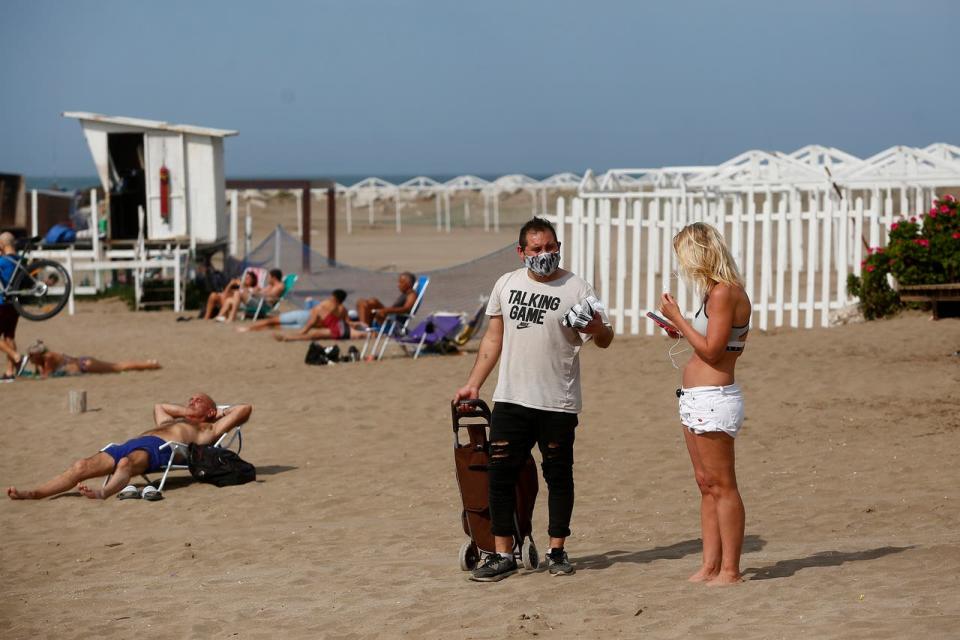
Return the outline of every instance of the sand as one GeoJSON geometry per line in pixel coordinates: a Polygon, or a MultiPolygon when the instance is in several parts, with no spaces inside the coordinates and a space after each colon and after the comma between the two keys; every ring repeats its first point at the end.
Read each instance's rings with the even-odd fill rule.
{"type": "MultiPolygon", "coordinates": [[[[0,484],[29,487],[110,442],[130,438],[149,426],[154,401],[184,401],[193,390],[206,390],[219,402],[253,402],[242,455],[258,467],[257,483],[220,489],[179,479],[170,483],[162,502],[88,500],[75,493],[39,502],[0,501],[0,637],[13,638],[438,638],[573,637],[730,638],[948,638],[960,630],[960,554],[956,454],[960,440],[960,357],[960,322],[910,314],[891,320],[826,329],[753,332],[737,373],[747,397],[747,421],[737,442],[739,479],[747,511],[744,584],[718,590],[685,582],[699,564],[698,499],[676,415],[677,372],[669,366],[665,338],[618,338],[607,352],[588,345],[582,356],[585,403],[576,445],[577,499],[568,549],[579,572],[568,579],[527,571],[498,584],[470,584],[458,567],[460,505],[452,465],[449,399],[468,374],[474,356],[427,357],[413,363],[392,350],[384,362],[317,367],[303,365],[306,344],[276,344],[267,334],[239,335],[216,323],[176,323],[171,312],[130,314],[114,303],[81,304],[77,316],[20,325],[21,344],[42,336],[55,349],[107,358],[159,357],[163,371],[18,382],[0,387],[0,484]],[[72,389],[88,391],[88,413],[68,415],[67,394],[72,389]]],[[[537,545],[547,546],[544,488],[534,522],[537,545]]]]}

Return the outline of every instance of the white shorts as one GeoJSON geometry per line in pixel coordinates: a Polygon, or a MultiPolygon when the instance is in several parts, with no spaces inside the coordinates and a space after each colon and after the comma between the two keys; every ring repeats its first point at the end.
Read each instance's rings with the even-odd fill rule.
{"type": "Polygon", "coordinates": [[[679,411],[682,425],[695,434],[701,434],[709,432],[723,432],[735,438],[742,425],[744,418],[744,399],[739,385],[733,384],[726,386],[709,386],[681,389],[679,400],[679,411]]]}

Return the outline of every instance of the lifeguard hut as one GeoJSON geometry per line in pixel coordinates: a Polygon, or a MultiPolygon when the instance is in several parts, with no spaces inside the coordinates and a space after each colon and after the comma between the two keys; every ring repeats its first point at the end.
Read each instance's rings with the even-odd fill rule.
{"type": "Polygon", "coordinates": [[[142,236],[148,243],[169,242],[188,244],[194,253],[199,246],[214,250],[226,244],[229,227],[225,198],[224,155],[223,139],[239,132],[232,130],[174,124],[158,121],[71,111],[62,115],[79,121],[93,158],[98,176],[107,198],[107,241],[130,241],[142,236]],[[139,209],[144,211],[144,229],[140,226],[139,209]]]}
{"type": "MultiPolygon", "coordinates": [[[[144,282],[155,278],[169,282],[173,309],[182,310],[185,279],[190,257],[228,250],[228,233],[236,227],[234,210],[232,226],[226,206],[223,138],[238,135],[236,131],[71,111],[61,115],[80,121],[106,199],[101,209],[96,189],[90,192],[90,231],[78,233],[78,241],[66,247],[44,247],[33,254],[59,260],[66,266],[74,281],[68,310],[73,314],[73,295],[94,294],[107,285],[103,273],[132,273],[137,307],[171,305],[171,299],[143,301],[144,282]]],[[[34,212],[33,235],[39,230],[34,212]]]]}

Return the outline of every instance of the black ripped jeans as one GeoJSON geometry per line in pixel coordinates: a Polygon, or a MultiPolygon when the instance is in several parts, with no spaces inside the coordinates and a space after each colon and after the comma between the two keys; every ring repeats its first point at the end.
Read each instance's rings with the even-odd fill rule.
{"type": "Polygon", "coordinates": [[[578,418],[576,414],[534,409],[511,403],[497,402],[492,413],[490,441],[491,451],[489,466],[489,501],[493,534],[497,536],[513,536],[515,532],[514,517],[516,507],[515,487],[520,470],[535,442],[539,445],[543,460],[541,467],[548,490],[549,523],[548,536],[562,538],[570,535],[569,525],[574,504],[573,449],[578,418]]]}

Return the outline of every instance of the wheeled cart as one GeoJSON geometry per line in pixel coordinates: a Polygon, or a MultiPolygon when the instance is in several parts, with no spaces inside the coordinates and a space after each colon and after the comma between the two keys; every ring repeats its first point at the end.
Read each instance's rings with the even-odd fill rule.
{"type": "MultiPolygon", "coordinates": [[[[491,520],[488,496],[488,467],[490,456],[489,432],[492,412],[483,400],[473,400],[452,404],[452,420],[454,439],[454,457],[457,479],[463,503],[462,523],[465,534],[470,538],[461,545],[459,556],[460,568],[465,571],[475,569],[487,554],[495,552],[495,540],[491,530],[491,520]],[[461,442],[460,431],[465,429],[468,437],[465,442],[461,442]]],[[[532,537],[532,516],[538,491],[538,475],[533,456],[529,456],[519,473],[516,489],[515,529],[513,550],[518,562],[528,570],[536,569],[539,565],[539,556],[532,537]]]]}

